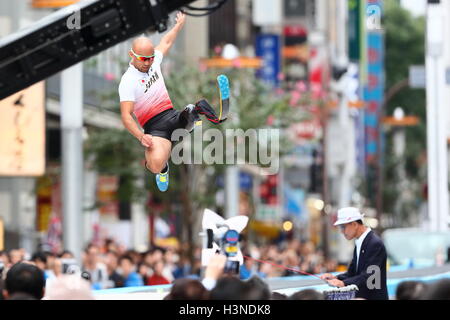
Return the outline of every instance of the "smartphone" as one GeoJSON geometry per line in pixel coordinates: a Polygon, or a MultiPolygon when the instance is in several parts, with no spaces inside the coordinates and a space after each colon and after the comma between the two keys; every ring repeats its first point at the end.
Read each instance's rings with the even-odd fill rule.
{"type": "Polygon", "coordinates": [[[62,273],[64,274],[68,274],[81,273],[81,269],[78,265],[75,259],[61,259],[62,267],[62,273]]]}
{"type": "Polygon", "coordinates": [[[228,273],[237,275],[238,273],[239,275],[239,270],[240,264],[239,266],[239,261],[235,261],[229,260],[227,259],[224,269],[224,273],[228,273]]]}

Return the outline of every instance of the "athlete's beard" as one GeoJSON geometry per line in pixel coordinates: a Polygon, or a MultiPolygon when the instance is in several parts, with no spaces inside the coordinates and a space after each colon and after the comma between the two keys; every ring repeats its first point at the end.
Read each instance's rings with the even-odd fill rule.
{"type": "Polygon", "coordinates": [[[140,72],[147,73],[151,66],[145,67],[147,66],[143,66],[139,67],[135,65],[137,64],[133,63],[132,63],[134,67],[140,71],[140,72]]]}

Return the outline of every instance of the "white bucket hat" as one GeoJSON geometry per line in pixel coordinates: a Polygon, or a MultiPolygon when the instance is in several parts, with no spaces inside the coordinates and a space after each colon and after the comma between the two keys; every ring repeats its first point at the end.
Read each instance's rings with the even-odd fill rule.
{"type": "Polygon", "coordinates": [[[334,224],[334,226],[345,224],[355,221],[360,220],[364,217],[364,214],[361,214],[358,208],[350,207],[345,207],[347,208],[342,208],[338,210],[338,218],[337,220],[334,224]]]}

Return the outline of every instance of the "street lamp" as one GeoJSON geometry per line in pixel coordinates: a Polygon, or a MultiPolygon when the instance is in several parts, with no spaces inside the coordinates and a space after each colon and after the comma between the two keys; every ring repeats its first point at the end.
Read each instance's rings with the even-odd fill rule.
{"type": "Polygon", "coordinates": [[[403,195],[406,189],[401,186],[406,183],[406,173],[404,157],[405,147],[406,146],[405,127],[418,125],[419,121],[419,118],[415,116],[405,116],[404,110],[400,107],[396,107],[392,116],[383,118],[383,122],[385,125],[393,128],[393,137],[394,153],[396,158],[400,160],[400,163],[398,173],[399,177],[399,181],[398,185],[400,190],[400,196],[397,198],[395,206],[395,211],[399,213],[403,199],[403,195]]]}

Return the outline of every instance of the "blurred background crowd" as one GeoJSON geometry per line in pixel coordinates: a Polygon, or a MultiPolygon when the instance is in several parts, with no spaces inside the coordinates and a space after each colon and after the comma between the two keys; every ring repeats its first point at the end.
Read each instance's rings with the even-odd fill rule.
{"type": "MultiPolygon", "coordinates": [[[[218,74],[226,74],[230,80],[231,120],[217,127],[223,135],[225,130],[277,132],[280,139],[279,154],[270,151],[279,167],[276,173],[269,173],[267,163],[260,157],[256,163],[227,163],[171,165],[170,189],[164,194],[155,189],[154,178],[144,169],[142,145],[122,129],[117,91],[118,83],[129,62],[128,53],[134,34],[110,48],[105,41],[95,43],[102,49],[79,64],[79,94],[70,86],[71,100],[78,99],[82,119],[77,127],[79,164],[67,161],[67,136],[71,131],[63,121],[65,79],[71,78],[63,68],[40,83],[0,100],[0,267],[2,286],[11,293],[11,282],[27,287],[33,273],[38,280],[42,271],[47,284],[68,274],[79,272],[89,292],[112,288],[172,284],[181,279],[196,281],[197,288],[202,286],[201,250],[202,212],[207,207],[226,219],[239,215],[250,217],[241,246],[246,259],[240,269],[239,284],[255,279],[268,279],[299,275],[298,270],[313,274],[344,271],[353,254],[354,244],[344,239],[337,228],[332,228],[339,207],[356,206],[365,214],[364,223],[382,237],[388,253],[388,264],[405,269],[422,267],[439,268],[450,261],[449,205],[447,180],[450,133],[450,117],[446,112],[450,91],[443,77],[427,77],[450,61],[450,46],[442,46],[450,28],[450,1],[390,0],[286,0],[280,1],[240,0],[212,1],[200,0],[192,3],[199,6],[221,2],[221,9],[202,18],[189,17],[170,54],[164,59],[163,70],[168,91],[177,110],[203,97],[215,104],[217,99],[215,80],[218,74]],[[430,58],[427,45],[443,49],[439,55],[430,58]],[[32,265],[41,271],[25,270],[25,278],[13,278],[32,265]],[[80,172],[76,179],[68,179],[65,172],[80,172]],[[436,69],[430,68],[429,58],[435,59],[436,69]],[[444,23],[427,24],[440,18],[444,23]]],[[[68,4],[83,2],[50,0],[12,1],[0,0],[0,42],[16,37],[20,31],[68,4]]],[[[39,75],[38,71],[28,67],[28,44],[17,38],[10,52],[0,56],[1,71],[24,69],[24,76],[39,75]],[[13,60],[17,63],[7,70],[6,66],[13,60]]],[[[140,20],[126,15],[144,12],[133,1],[94,1],[102,10],[112,10],[130,26],[140,20]]],[[[34,66],[65,64],[57,42],[35,55],[34,66]]],[[[398,288],[400,297],[410,295],[418,299],[427,287],[420,282],[408,282],[398,288]]],[[[45,26],[30,43],[46,40],[52,28],[45,26]]],[[[77,44],[61,43],[62,50],[70,53],[77,44]]],[[[149,32],[148,37],[158,44],[162,34],[149,32]]],[[[235,139],[246,151],[246,139],[235,139]]],[[[173,12],[166,26],[173,26],[173,12]]],[[[202,131],[212,128],[204,122],[202,131]]],[[[164,5],[172,1],[155,1],[164,5]]]]}
{"type": "MultiPolygon", "coordinates": [[[[24,248],[0,252],[0,267],[4,278],[11,267],[16,263],[26,261],[33,263],[44,272],[46,279],[51,279],[58,276],[80,270],[85,278],[89,280],[93,289],[101,289],[149,285],[172,284],[174,280],[187,277],[197,279],[201,278],[201,248],[196,248],[194,263],[192,265],[183,248],[153,246],[149,251],[141,252],[125,248],[111,239],[107,239],[103,244],[99,245],[90,244],[85,248],[82,260],[82,266],[79,266],[70,251],[64,250],[56,254],[48,251],[37,251],[33,253],[27,252],[24,248]]],[[[244,263],[240,269],[239,279],[246,280],[255,275],[265,278],[292,276],[302,274],[294,270],[315,274],[338,271],[337,261],[332,259],[325,260],[322,252],[316,249],[311,242],[301,242],[297,240],[290,240],[279,245],[275,244],[260,246],[243,244],[244,263]]]]}
{"type": "MultiPolygon", "coordinates": [[[[247,248],[246,254],[259,260],[270,262],[261,264],[247,258],[238,275],[224,272],[226,257],[220,254],[211,260],[202,273],[200,264],[190,265],[179,249],[155,247],[145,252],[138,252],[122,248],[110,239],[101,246],[90,244],[86,247],[81,268],[76,263],[70,251],[63,251],[58,254],[41,251],[30,254],[23,249],[14,249],[7,252],[0,252],[1,277],[0,282],[0,298],[11,300],[96,300],[95,292],[99,289],[171,284],[170,289],[163,299],[170,300],[327,300],[327,293],[307,288],[288,295],[270,289],[265,280],[271,277],[294,276],[295,272],[272,265],[277,264],[296,269],[299,265],[304,270],[315,273],[334,272],[337,266],[335,261],[325,261],[319,252],[313,250],[310,243],[290,242],[282,249],[275,245],[247,248]],[[206,279],[214,281],[207,284],[206,279]]],[[[397,286],[394,300],[435,300],[450,299],[450,279],[445,279],[432,283],[404,280],[397,286]]]]}

